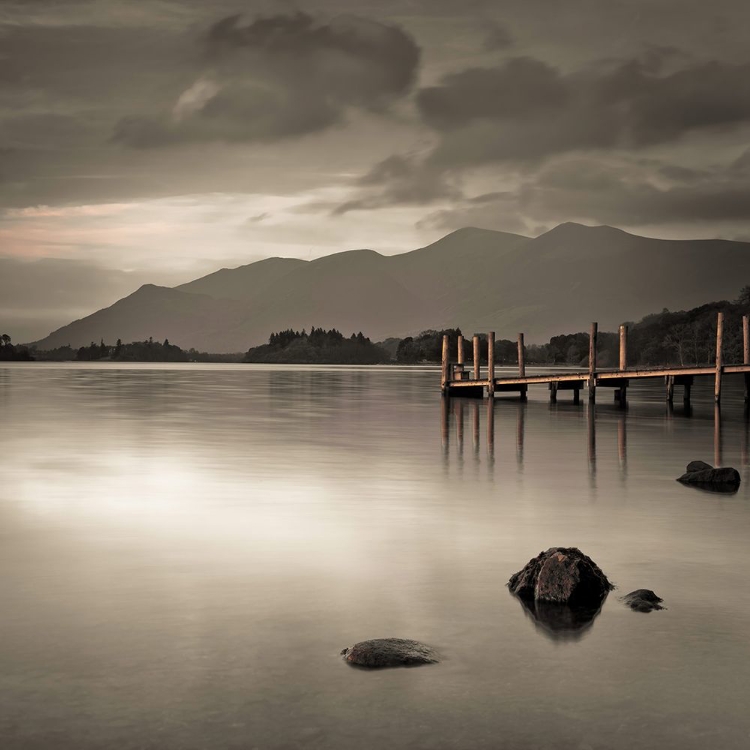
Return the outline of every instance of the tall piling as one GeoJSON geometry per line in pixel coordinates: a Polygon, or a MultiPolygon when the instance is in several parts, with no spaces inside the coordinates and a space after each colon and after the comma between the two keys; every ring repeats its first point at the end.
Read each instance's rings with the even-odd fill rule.
{"type": "Polygon", "coordinates": [[[715,403],[720,403],[721,399],[722,374],[723,366],[723,330],[724,316],[723,312],[719,312],[717,318],[716,356],[716,363],[715,386],[714,392],[715,398],[715,403]]]}

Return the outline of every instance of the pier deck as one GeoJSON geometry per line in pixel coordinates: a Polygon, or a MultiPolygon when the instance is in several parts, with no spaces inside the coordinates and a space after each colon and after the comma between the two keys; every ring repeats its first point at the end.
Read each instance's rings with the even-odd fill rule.
{"type": "Polygon", "coordinates": [[[482,376],[480,360],[480,339],[478,335],[473,336],[473,361],[471,370],[467,369],[464,359],[463,336],[458,337],[458,357],[456,362],[450,362],[448,336],[443,336],[441,387],[443,395],[483,397],[486,393],[490,397],[499,392],[517,392],[524,401],[529,386],[547,384],[550,392],[550,401],[556,401],[559,390],[572,390],[575,403],[579,401],[579,392],[586,386],[590,400],[594,402],[597,387],[615,388],[615,399],[625,405],[627,389],[631,380],[660,378],[664,380],[666,401],[673,402],[675,385],[684,388],[684,401],[689,402],[694,377],[708,376],[714,379],[715,402],[720,403],[722,380],[725,375],[742,374],[745,380],[745,401],[750,400],[750,325],[748,316],[743,316],[743,364],[724,364],[723,359],[723,313],[718,313],[715,364],[702,366],[631,368],[627,367],[627,326],[619,326],[619,367],[598,369],[596,365],[597,324],[593,323],[590,330],[589,366],[588,370],[570,371],[527,376],[525,368],[524,334],[518,335],[518,364],[519,372],[517,376],[495,376],[494,350],[495,332],[487,334],[487,356],[486,373],[482,376]]]}

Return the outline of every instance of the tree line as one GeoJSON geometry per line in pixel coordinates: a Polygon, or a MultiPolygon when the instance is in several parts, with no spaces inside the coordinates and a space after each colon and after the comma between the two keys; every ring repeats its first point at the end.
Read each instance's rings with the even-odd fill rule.
{"type": "Polygon", "coordinates": [[[0,361],[32,361],[35,359],[27,347],[23,346],[14,345],[9,334],[5,333],[0,336],[0,361]]]}
{"type": "Polygon", "coordinates": [[[244,359],[245,362],[261,363],[330,364],[377,364],[391,361],[390,356],[361,332],[354,334],[347,338],[335,328],[328,330],[312,327],[309,333],[304,329],[300,331],[289,329],[271,334],[267,344],[249,349],[244,359]]]}
{"type": "MultiPolygon", "coordinates": [[[[750,286],[745,286],[736,300],[709,303],[686,311],[671,312],[665,308],[661,312],[648,315],[638,322],[628,322],[628,362],[630,366],[709,365],[715,363],[717,317],[719,312],[724,312],[724,358],[726,362],[741,362],[743,350],[742,317],[750,314],[750,286]]],[[[526,364],[588,366],[589,336],[588,331],[556,335],[546,344],[525,346],[526,364]]],[[[440,362],[442,355],[442,336],[448,334],[451,358],[455,357],[461,328],[422,331],[418,336],[401,339],[396,349],[395,361],[401,363],[440,362]]],[[[602,367],[616,367],[619,360],[619,334],[615,332],[599,332],[597,343],[597,364],[602,367]]],[[[499,338],[495,343],[494,362],[499,365],[512,365],[518,363],[517,342],[499,338]]],[[[464,338],[464,360],[470,363],[474,354],[470,335],[464,338]]],[[[486,335],[482,334],[480,349],[482,364],[487,362],[486,335]]]]}

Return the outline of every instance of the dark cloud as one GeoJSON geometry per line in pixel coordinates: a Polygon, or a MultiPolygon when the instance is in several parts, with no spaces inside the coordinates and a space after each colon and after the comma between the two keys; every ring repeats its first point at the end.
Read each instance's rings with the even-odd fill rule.
{"type": "Polygon", "coordinates": [[[540,222],[561,222],[573,220],[591,223],[627,226],[684,225],[713,223],[730,225],[750,220],[750,164],[742,157],[729,166],[698,170],[651,162],[623,161],[611,163],[590,158],[565,158],[546,165],[538,172],[528,175],[516,189],[485,194],[456,201],[453,207],[429,213],[422,222],[422,226],[449,231],[467,225],[532,234],[532,227],[540,222]]]}
{"type": "Polygon", "coordinates": [[[229,16],[212,25],[206,36],[206,67],[200,79],[182,93],[171,109],[156,116],[132,116],[122,119],[115,130],[115,140],[134,147],[153,147],[188,141],[270,141],[317,132],[344,121],[349,107],[379,112],[410,91],[416,77],[420,52],[413,38],[398,26],[352,17],[338,17],[324,24],[306,13],[258,18],[244,25],[240,15],[229,16]]]}
{"type": "Polygon", "coordinates": [[[356,210],[367,210],[395,205],[427,204],[439,200],[460,198],[461,191],[457,183],[457,178],[444,171],[432,169],[412,156],[394,155],[378,163],[358,181],[358,192],[355,198],[333,207],[332,215],[339,215],[356,210]]]}
{"type": "Polygon", "coordinates": [[[584,219],[606,224],[624,224],[635,226],[679,223],[747,221],[750,217],[750,170],[731,174],[728,170],[714,169],[702,172],[664,167],[649,173],[622,165],[614,167],[588,159],[575,159],[552,165],[544,169],[518,193],[518,206],[525,214],[540,218],[556,220],[584,219]],[[664,184],[664,175],[672,176],[672,184],[664,184]]]}
{"type": "Polygon", "coordinates": [[[430,213],[418,223],[421,228],[448,232],[468,226],[530,235],[529,225],[519,209],[518,195],[512,191],[496,191],[460,200],[451,209],[442,209],[430,213]]]}
{"type": "Polygon", "coordinates": [[[510,47],[514,44],[514,36],[506,25],[495,22],[489,22],[484,30],[485,35],[483,43],[483,49],[490,52],[500,50],[504,50],[510,47]]]}
{"type": "Polygon", "coordinates": [[[715,61],[697,64],[666,74],[660,73],[666,54],[615,65],[600,63],[572,73],[564,73],[554,66],[528,57],[513,58],[494,68],[474,68],[445,76],[437,86],[424,88],[417,93],[417,108],[426,123],[441,134],[441,141],[430,159],[436,163],[450,165],[470,165],[482,162],[536,160],[568,151],[610,148],[636,148],[674,142],[688,132],[726,129],[750,122],[750,64],[732,64],[715,61]]]}

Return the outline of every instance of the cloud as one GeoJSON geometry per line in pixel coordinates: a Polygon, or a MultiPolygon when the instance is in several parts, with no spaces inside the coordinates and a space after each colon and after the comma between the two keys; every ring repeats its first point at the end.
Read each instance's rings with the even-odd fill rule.
{"type": "Polygon", "coordinates": [[[530,225],[519,210],[518,195],[512,191],[495,191],[460,200],[451,208],[434,211],[423,218],[419,223],[420,228],[437,230],[448,232],[468,226],[530,235],[530,225]]]}
{"type": "Polygon", "coordinates": [[[506,25],[491,21],[486,24],[485,33],[483,44],[483,50],[490,52],[500,50],[504,50],[510,47],[514,44],[514,36],[506,25]]]}
{"type": "Polygon", "coordinates": [[[421,227],[448,231],[466,226],[531,233],[536,224],[570,221],[635,227],[708,224],[734,226],[747,221],[750,202],[750,160],[744,156],[727,166],[718,166],[703,170],[685,168],[653,160],[599,159],[588,157],[564,157],[548,163],[536,172],[526,175],[518,186],[512,190],[492,192],[456,201],[452,207],[430,213],[420,223],[421,227]]]}
{"type": "Polygon", "coordinates": [[[468,166],[489,161],[510,162],[536,161],[553,155],[579,150],[623,148],[632,149],[675,142],[688,132],[729,129],[750,122],[750,64],[733,64],[716,61],[696,63],[668,73],[661,72],[666,60],[676,58],[674,51],[652,53],[642,60],[590,65],[578,71],[563,73],[558,67],[530,57],[516,57],[490,68],[473,68],[444,76],[437,86],[422,88],[417,94],[417,107],[424,122],[440,134],[441,140],[429,159],[434,163],[449,166],[468,166]]]}
{"type": "Polygon", "coordinates": [[[397,205],[428,204],[439,200],[460,198],[461,192],[456,178],[441,170],[432,169],[414,156],[404,155],[393,155],[373,166],[371,170],[359,179],[357,192],[355,197],[332,207],[332,215],[340,215],[356,210],[367,210],[397,205]]]}
{"type": "Polygon", "coordinates": [[[568,220],[577,218],[608,224],[627,224],[633,226],[657,225],[667,223],[730,222],[747,221],[750,202],[750,171],[716,168],[704,171],[676,169],[668,166],[646,171],[629,165],[610,165],[589,159],[569,159],[546,167],[518,193],[518,205],[526,214],[547,220],[568,220]]]}
{"type": "Polygon", "coordinates": [[[416,79],[420,50],[413,38],[399,26],[353,17],[337,17],[329,22],[321,22],[305,12],[257,18],[244,24],[240,15],[231,15],[213,24],[205,36],[205,68],[200,77],[181,93],[170,109],[159,114],[131,115],[120,120],[115,129],[114,141],[138,148],[163,146],[173,143],[209,141],[271,141],[318,132],[344,122],[349,108],[380,112],[410,91],[416,79]]]}

